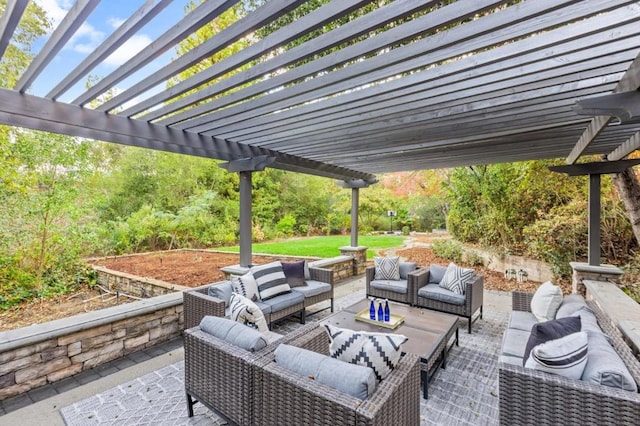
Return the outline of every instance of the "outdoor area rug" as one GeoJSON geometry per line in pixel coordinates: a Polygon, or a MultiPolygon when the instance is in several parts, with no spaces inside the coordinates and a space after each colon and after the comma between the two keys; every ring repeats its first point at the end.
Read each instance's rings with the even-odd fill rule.
{"type": "MultiPolygon", "coordinates": [[[[497,364],[499,347],[508,318],[508,312],[488,312],[484,311],[484,319],[475,322],[472,335],[467,334],[465,321],[460,328],[460,346],[451,349],[446,370],[441,370],[429,387],[429,400],[421,399],[421,425],[498,425],[497,364]]],[[[194,406],[194,417],[188,419],[184,388],[184,360],[176,363],[60,409],[66,425],[221,425],[226,423],[199,403],[194,406]]],[[[337,310],[356,302],[364,297],[364,289],[341,299],[336,304],[337,310]]],[[[273,330],[284,334],[300,326],[294,321],[285,321],[273,330]]],[[[318,321],[330,314],[328,310],[309,317],[307,322],[318,321]]]]}

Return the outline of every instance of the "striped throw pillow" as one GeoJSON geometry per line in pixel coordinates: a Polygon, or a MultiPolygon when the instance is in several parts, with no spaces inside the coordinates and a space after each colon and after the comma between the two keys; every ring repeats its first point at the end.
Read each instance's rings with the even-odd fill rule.
{"type": "Polygon", "coordinates": [[[288,283],[280,261],[276,261],[263,265],[255,266],[251,268],[251,272],[257,283],[260,299],[263,301],[291,291],[290,285],[288,283]]]}
{"type": "Polygon", "coordinates": [[[533,348],[525,365],[526,368],[531,368],[566,377],[578,380],[581,378],[587,363],[588,347],[588,341],[587,332],[582,331],[573,333],[558,339],[548,341],[533,348]]]}

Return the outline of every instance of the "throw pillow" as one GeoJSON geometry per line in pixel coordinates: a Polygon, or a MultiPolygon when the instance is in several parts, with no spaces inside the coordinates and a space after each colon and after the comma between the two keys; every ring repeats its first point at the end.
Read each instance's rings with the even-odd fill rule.
{"type": "Polygon", "coordinates": [[[531,351],[534,347],[551,340],[557,339],[573,333],[581,331],[581,321],[580,317],[567,317],[560,319],[542,322],[533,325],[525,350],[523,360],[523,367],[528,359],[531,351]]]}
{"type": "Polygon", "coordinates": [[[462,296],[465,292],[467,282],[471,280],[475,273],[473,269],[467,269],[459,267],[453,263],[450,263],[442,279],[439,284],[440,287],[451,291],[462,296]]]}
{"type": "Polygon", "coordinates": [[[258,331],[226,318],[211,316],[205,316],[200,323],[200,327],[202,331],[224,341],[249,351],[254,352],[258,351],[267,346],[268,343],[263,334],[258,331]]]}
{"type": "Polygon", "coordinates": [[[235,293],[240,294],[248,298],[253,301],[259,301],[259,296],[258,285],[256,281],[251,272],[249,272],[241,276],[236,276],[232,275],[230,278],[234,294],[235,293]]]}
{"type": "Polygon", "coordinates": [[[288,284],[292,287],[298,287],[306,285],[305,278],[304,268],[305,260],[298,262],[282,262],[282,268],[287,280],[288,284]]]}
{"type": "Polygon", "coordinates": [[[400,261],[398,256],[394,256],[390,257],[374,257],[375,275],[374,280],[399,280],[400,278],[399,263],[400,261]]]}
{"type": "Polygon", "coordinates": [[[360,332],[347,329],[343,329],[329,325],[325,325],[330,337],[330,355],[334,358],[354,364],[372,368],[375,374],[377,382],[383,381],[397,365],[401,357],[401,345],[408,340],[406,336],[395,334],[360,332]]]}
{"type": "Polygon", "coordinates": [[[563,299],[560,287],[553,285],[549,280],[540,286],[533,295],[531,302],[531,311],[539,321],[546,321],[554,319],[563,299]]]}
{"type": "Polygon", "coordinates": [[[231,295],[229,310],[230,319],[232,320],[256,329],[261,332],[267,332],[268,328],[263,312],[259,309],[257,305],[247,298],[239,294],[235,293],[231,295]]]}
{"type": "Polygon", "coordinates": [[[251,272],[257,283],[260,299],[264,301],[268,299],[291,291],[291,288],[287,281],[286,277],[282,268],[281,262],[277,261],[266,264],[255,266],[251,268],[251,272]]]}
{"type": "Polygon", "coordinates": [[[526,368],[531,368],[566,377],[573,379],[580,380],[587,363],[588,347],[588,338],[586,332],[580,331],[557,339],[546,342],[533,348],[525,365],[526,368]]]}

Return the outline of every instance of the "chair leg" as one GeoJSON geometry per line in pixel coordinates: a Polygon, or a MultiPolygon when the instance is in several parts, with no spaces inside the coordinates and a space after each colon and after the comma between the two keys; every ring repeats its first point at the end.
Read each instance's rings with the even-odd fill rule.
{"type": "Polygon", "coordinates": [[[303,324],[303,326],[306,322],[306,309],[303,308],[300,313],[300,324],[303,324]]]}
{"type": "Polygon", "coordinates": [[[331,300],[331,307],[330,309],[332,314],[334,311],[334,298],[329,299],[331,300]]]}
{"type": "Polygon", "coordinates": [[[480,319],[484,318],[483,317],[483,305],[481,305],[480,308],[480,319]]]}
{"type": "Polygon", "coordinates": [[[470,334],[473,332],[471,331],[472,325],[472,316],[471,314],[468,318],[468,334],[470,334]]]}
{"type": "Polygon", "coordinates": [[[192,417],[194,416],[193,407],[194,402],[189,393],[186,393],[186,397],[188,409],[188,417],[192,417]]]}

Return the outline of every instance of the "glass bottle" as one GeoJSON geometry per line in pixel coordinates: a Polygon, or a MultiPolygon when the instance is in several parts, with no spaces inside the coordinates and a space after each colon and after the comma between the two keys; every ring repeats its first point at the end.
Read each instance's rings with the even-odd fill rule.
{"type": "Polygon", "coordinates": [[[383,305],[381,301],[379,304],[377,316],[377,320],[380,321],[384,321],[384,316],[383,305]]]}
{"type": "Polygon", "coordinates": [[[390,320],[390,310],[389,306],[388,301],[389,300],[385,299],[384,314],[384,320],[385,322],[389,322],[390,320]]]}
{"type": "Polygon", "coordinates": [[[370,307],[369,316],[371,320],[375,320],[376,318],[376,312],[375,305],[373,297],[370,302],[370,307]]]}

